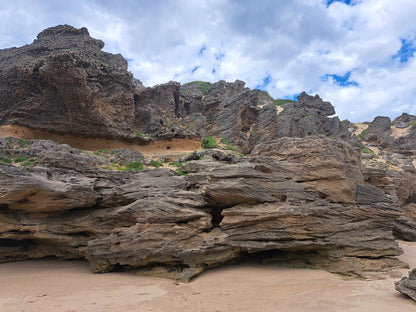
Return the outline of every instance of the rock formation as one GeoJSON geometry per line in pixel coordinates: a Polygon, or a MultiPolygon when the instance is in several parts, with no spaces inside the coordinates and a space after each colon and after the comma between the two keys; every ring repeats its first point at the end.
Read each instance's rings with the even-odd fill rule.
{"type": "Polygon", "coordinates": [[[300,95],[299,102],[291,103],[277,107],[267,92],[245,88],[242,80],[231,83],[221,81],[214,84],[196,82],[183,85],[174,82],[146,88],[127,71],[127,61],[120,55],[115,55],[101,51],[104,45],[102,41],[90,37],[86,28],[78,29],[66,25],[45,29],[32,44],[23,47],[0,50],[0,78],[3,82],[0,87],[0,124],[13,124],[60,133],[67,133],[85,136],[120,138],[145,143],[149,138],[162,139],[178,137],[203,137],[207,134],[228,140],[248,154],[256,144],[285,136],[298,137],[322,134],[349,140],[349,133],[337,117],[327,118],[335,113],[331,104],[323,101],[317,96],[300,95]]]}
{"type": "Polygon", "coordinates": [[[0,261],[5,261],[52,256],[68,259],[87,258],[95,272],[105,272],[117,269],[167,266],[174,270],[176,278],[185,280],[209,267],[224,263],[248,253],[273,252],[267,256],[297,255],[313,266],[344,274],[366,276],[372,271],[383,271],[400,263],[392,257],[402,253],[392,235],[394,221],[400,214],[399,207],[393,204],[379,188],[363,183],[359,150],[340,140],[315,137],[301,138],[286,138],[258,145],[249,157],[229,157],[226,152],[211,151],[211,160],[193,160],[204,164],[183,177],[169,169],[148,169],[141,171],[117,171],[100,168],[102,164],[116,161],[117,153],[109,153],[109,158],[45,141],[33,141],[22,147],[16,139],[3,140],[2,159],[24,157],[39,162],[0,165],[0,261]],[[72,161],[72,170],[57,158],[72,161]]]}
{"type": "Polygon", "coordinates": [[[18,124],[32,128],[64,133],[72,133],[84,136],[111,136],[115,137],[133,135],[134,101],[133,97],[134,87],[137,83],[127,69],[127,62],[120,54],[115,55],[101,51],[104,45],[102,41],[91,38],[86,28],[76,29],[70,26],[66,25],[47,29],[40,33],[34,43],[18,48],[11,48],[0,51],[0,78],[2,82],[0,86],[0,123],[18,124]]]}
{"type": "Polygon", "coordinates": [[[364,177],[367,182],[382,189],[392,201],[401,206],[404,215],[397,219],[394,231],[395,236],[401,239],[412,241],[416,241],[416,181],[415,177],[416,171],[415,167],[416,163],[416,116],[406,114],[402,114],[392,122],[389,117],[376,117],[361,134],[364,154],[364,177]]]}
{"type": "Polygon", "coordinates": [[[395,257],[402,253],[392,235],[409,240],[416,240],[416,116],[404,114],[392,121],[387,117],[378,117],[358,133],[355,125],[332,116],[335,112],[333,106],[319,97],[301,93],[297,101],[276,101],[263,91],[247,89],[242,81],[209,83],[197,81],[183,85],[173,82],[146,88],[127,71],[127,63],[122,56],[103,52],[103,42],[90,37],[87,30],[64,25],[43,30],[32,44],[23,47],[0,50],[0,126],[16,125],[34,130],[44,130],[44,139],[49,139],[48,134],[71,135],[80,140],[91,137],[125,140],[135,144],[212,136],[229,151],[217,149],[191,152],[170,166],[181,166],[177,171],[167,168],[151,168],[152,163],[139,152],[123,148],[91,151],[81,150],[49,140],[24,140],[12,137],[0,138],[0,262],[51,256],[66,259],[87,259],[96,273],[125,269],[150,270],[156,274],[187,280],[206,269],[253,253],[268,262],[298,263],[343,274],[365,277],[402,265],[395,257]]]}
{"type": "Polygon", "coordinates": [[[410,273],[409,271],[409,276],[407,277],[402,278],[400,281],[395,283],[395,286],[396,290],[409,297],[416,301],[416,269],[413,269],[410,273]]]}

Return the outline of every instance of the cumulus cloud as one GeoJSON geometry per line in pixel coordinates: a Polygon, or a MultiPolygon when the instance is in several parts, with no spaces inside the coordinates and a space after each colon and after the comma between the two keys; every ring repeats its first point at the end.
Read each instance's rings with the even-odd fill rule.
{"type": "Polygon", "coordinates": [[[87,27],[92,36],[103,40],[106,44],[104,50],[114,53],[121,53],[129,62],[129,70],[147,86],[174,80],[182,83],[197,80],[215,81],[222,80],[233,81],[237,79],[244,80],[250,88],[261,88],[268,91],[274,98],[292,98],[302,91],[319,95],[325,100],[332,101],[340,118],[354,121],[371,120],[379,114],[394,117],[405,111],[416,115],[416,106],[412,101],[416,94],[415,77],[416,25],[413,20],[416,13],[416,2],[412,0],[296,0],[292,1],[280,0],[238,1],[234,0],[116,1],[105,0],[87,1],[75,0],[70,2],[49,0],[35,1],[16,0],[12,2],[0,1],[0,48],[23,45],[31,42],[43,28],[65,23],[78,27],[87,27]]]}

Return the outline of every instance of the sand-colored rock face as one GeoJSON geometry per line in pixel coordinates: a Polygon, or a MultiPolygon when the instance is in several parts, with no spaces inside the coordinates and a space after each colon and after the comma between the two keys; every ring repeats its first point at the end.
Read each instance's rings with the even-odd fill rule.
{"type": "Polygon", "coordinates": [[[120,268],[151,268],[160,275],[160,265],[165,271],[165,275],[185,280],[212,266],[218,265],[248,253],[268,251],[268,256],[278,261],[285,259],[301,259],[315,267],[323,267],[331,271],[350,275],[367,276],[369,272],[388,270],[397,265],[399,261],[389,258],[401,252],[391,233],[394,221],[400,213],[397,206],[391,203],[380,189],[363,183],[359,152],[343,141],[311,137],[300,139],[283,139],[260,145],[248,159],[220,151],[211,151],[211,160],[201,159],[201,166],[184,166],[184,171],[193,172],[184,177],[168,169],[121,172],[101,169],[99,163],[109,161],[93,154],[42,141],[34,141],[27,146],[14,149],[0,149],[3,155],[41,155],[44,163],[22,167],[0,164],[0,243],[0,262],[54,255],[61,258],[87,258],[95,272],[105,272],[120,268]],[[71,170],[66,162],[57,160],[66,158],[72,162],[71,170]]]}

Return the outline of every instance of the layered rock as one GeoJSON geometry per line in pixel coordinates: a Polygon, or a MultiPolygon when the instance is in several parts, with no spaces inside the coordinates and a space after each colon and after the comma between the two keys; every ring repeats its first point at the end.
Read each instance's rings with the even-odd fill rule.
{"type": "Polygon", "coordinates": [[[403,216],[399,218],[396,222],[394,233],[400,239],[412,241],[416,241],[416,181],[415,177],[416,171],[416,127],[414,123],[416,116],[406,114],[402,114],[392,122],[389,117],[378,117],[374,119],[362,133],[362,144],[366,144],[364,150],[366,156],[364,160],[364,175],[366,182],[382,189],[393,202],[401,206],[403,211],[403,216]]]}
{"type": "MultiPolygon", "coordinates": [[[[79,156],[90,165],[69,169],[47,158],[41,163],[24,166],[0,164],[0,262],[49,256],[64,258],[87,258],[96,273],[122,269],[164,267],[167,275],[186,280],[206,269],[240,257],[245,254],[267,252],[267,256],[301,258],[314,267],[326,268],[332,272],[365,277],[372,271],[384,271],[398,265],[399,261],[391,257],[402,253],[392,235],[393,222],[400,214],[399,206],[393,205],[380,189],[364,183],[361,173],[360,152],[343,141],[310,137],[296,139],[285,138],[258,146],[249,158],[231,157],[229,153],[211,151],[200,160],[194,160],[198,155],[189,156],[189,163],[202,162],[201,166],[192,166],[187,176],[181,176],[169,169],[148,169],[141,171],[116,171],[101,169],[99,163],[100,157],[91,153],[80,152],[79,156]],[[311,155],[313,162],[304,155],[311,155]]],[[[19,148],[19,155],[33,155],[39,146],[43,146],[42,154],[58,147],[33,140],[31,145],[19,148]]],[[[69,155],[71,149],[57,149],[69,155]]]]}
{"type": "Polygon", "coordinates": [[[351,141],[350,134],[337,117],[328,118],[336,112],[331,104],[323,101],[317,96],[300,95],[298,101],[276,106],[267,92],[246,88],[244,82],[238,80],[233,83],[222,81],[215,83],[194,82],[183,85],[173,82],[146,88],[127,71],[127,61],[120,55],[115,55],[101,51],[104,45],[102,41],[90,37],[87,28],[77,29],[66,24],[44,30],[32,44],[17,48],[0,50],[0,77],[3,83],[0,87],[0,124],[14,124],[61,134],[65,134],[134,140],[145,144],[150,138],[161,139],[213,136],[227,140],[243,152],[248,153],[259,143],[283,137],[302,137],[321,134],[351,141]]]}
{"type": "Polygon", "coordinates": [[[196,135],[202,137],[208,134],[219,138],[226,139],[246,153],[250,152],[257,144],[284,137],[303,137],[313,135],[321,135],[340,138],[351,142],[355,142],[346,128],[337,117],[328,118],[335,113],[333,106],[329,102],[325,102],[318,96],[310,96],[305,93],[300,94],[297,102],[284,104],[280,107],[274,105],[273,100],[266,92],[258,90],[251,90],[245,87],[245,83],[237,80],[233,84],[222,81],[210,85],[209,90],[204,94],[200,91],[201,82],[191,83],[181,86],[177,83],[170,83],[149,88],[135,95],[136,111],[136,122],[135,127],[156,137],[196,135]]]}
{"type": "Polygon", "coordinates": [[[410,273],[409,271],[409,276],[403,278],[399,281],[395,283],[395,286],[396,290],[405,295],[416,301],[416,269],[413,269],[410,273]]]}

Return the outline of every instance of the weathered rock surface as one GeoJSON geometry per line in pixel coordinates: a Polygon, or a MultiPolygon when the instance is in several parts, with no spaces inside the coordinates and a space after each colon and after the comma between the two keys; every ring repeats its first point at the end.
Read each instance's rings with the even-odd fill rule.
{"type": "Polygon", "coordinates": [[[40,33],[37,38],[32,44],[17,48],[4,49],[0,51],[0,78],[2,82],[0,86],[0,123],[18,124],[34,128],[63,133],[71,133],[86,136],[133,136],[134,100],[133,101],[134,84],[138,84],[127,70],[127,61],[120,55],[115,55],[101,51],[104,45],[102,41],[90,37],[87,28],[77,29],[66,25],[46,29],[40,33]]]}
{"type": "Polygon", "coordinates": [[[410,272],[409,273],[409,277],[405,277],[400,280],[400,281],[395,283],[395,286],[396,290],[405,295],[411,298],[416,301],[416,269],[414,269],[410,272]]]}
{"type": "Polygon", "coordinates": [[[136,171],[121,165],[144,159],[141,153],[123,149],[86,152],[46,140],[24,140],[0,137],[0,262],[49,256],[88,259],[94,271],[103,272],[120,269],[164,267],[167,275],[186,280],[206,269],[251,253],[280,261],[301,260],[314,267],[349,275],[368,276],[369,272],[384,271],[401,264],[393,257],[401,252],[391,232],[403,239],[414,240],[416,213],[416,116],[404,114],[392,121],[387,117],[377,117],[369,126],[361,141],[353,134],[353,124],[339,122],[332,105],[319,97],[301,93],[297,100],[277,106],[267,92],[246,88],[243,81],[210,83],[194,82],[183,85],[173,82],[146,88],[127,71],[127,62],[122,56],[102,52],[103,42],[90,37],[87,30],[64,25],[45,29],[32,44],[19,48],[0,50],[0,124],[15,124],[56,133],[92,137],[118,138],[143,143],[156,139],[214,136],[249,156],[216,149],[192,153],[182,159],[181,175],[169,169],[150,169],[136,171]]]}
{"type": "Polygon", "coordinates": [[[200,82],[194,82],[183,85],[173,82],[146,88],[127,71],[127,61],[120,55],[115,55],[101,51],[104,45],[102,41],[90,37],[87,28],[76,29],[66,24],[44,30],[32,44],[17,48],[0,50],[0,124],[13,124],[65,134],[134,140],[144,143],[153,138],[157,139],[213,136],[228,140],[243,152],[248,153],[259,143],[283,137],[302,137],[320,134],[344,139],[353,142],[348,131],[337,117],[328,118],[335,113],[331,103],[322,101],[318,96],[309,96],[303,92],[299,97],[298,102],[285,104],[281,107],[276,107],[267,92],[246,88],[244,82],[237,80],[233,83],[222,81],[213,84],[200,82]]]}
{"type": "Polygon", "coordinates": [[[396,221],[395,226],[394,233],[396,237],[403,240],[416,241],[415,233],[416,231],[416,159],[416,127],[414,123],[416,116],[403,114],[391,122],[389,117],[376,117],[364,131],[362,137],[363,154],[368,156],[363,158],[364,172],[364,178],[366,182],[382,189],[390,200],[401,206],[404,215],[396,221]]]}
{"type": "MultiPolygon", "coordinates": [[[[400,214],[399,207],[391,203],[380,189],[364,184],[358,150],[343,141],[311,137],[307,138],[286,138],[259,145],[249,158],[234,158],[226,156],[228,152],[212,151],[200,160],[191,160],[199,155],[190,156],[189,164],[201,162],[202,166],[183,177],[168,169],[148,169],[141,171],[118,172],[91,166],[69,168],[61,163],[45,158],[45,163],[25,166],[0,164],[0,262],[49,256],[64,258],[87,258],[95,272],[105,272],[118,269],[164,267],[167,275],[186,280],[206,269],[250,253],[264,252],[302,258],[313,266],[348,275],[365,276],[372,271],[385,271],[401,263],[392,257],[402,252],[392,236],[393,222],[400,214]]],[[[34,141],[29,145],[21,148],[20,153],[33,154],[56,150],[71,155],[71,149],[42,141],[34,141]],[[45,150],[38,152],[39,146],[44,146],[45,150]]],[[[80,152],[86,163],[95,163],[89,158],[98,156],[80,152]]]]}

